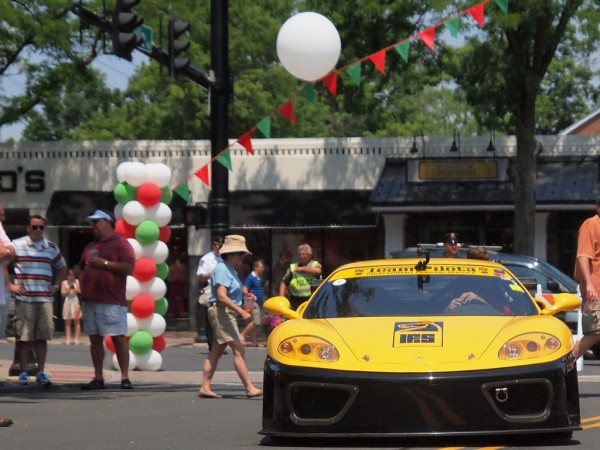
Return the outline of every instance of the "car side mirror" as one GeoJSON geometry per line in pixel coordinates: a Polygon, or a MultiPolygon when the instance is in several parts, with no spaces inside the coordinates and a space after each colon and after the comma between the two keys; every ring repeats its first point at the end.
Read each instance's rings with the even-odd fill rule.
{"type": "Polygon", "coordinates": [[[541,313],[543,315],[553,315],[559,312],[577,309],[581,306],[581,299],[577,295],[568,293],[558,293],[554,298],[554,304],[542,310],[541,313]]]}
{"type": "Polygon", "coordinates": [[[285,297],[280,296],[276,296],[268,299],[264,302],[263,307],[265,311],[271,314],[279,315],[283,316],[288,319],[296,319],[300,317],[299,313],[291,309],[289,300],[285,297]]]}

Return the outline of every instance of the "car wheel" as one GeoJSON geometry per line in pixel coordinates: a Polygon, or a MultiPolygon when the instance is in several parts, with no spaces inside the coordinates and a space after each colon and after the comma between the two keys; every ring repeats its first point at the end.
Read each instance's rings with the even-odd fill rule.
{"type": "Polygon", "coordinates": [[[595,357],[600,360],[600,344],[595,344],[591,349],[595,357]]]}

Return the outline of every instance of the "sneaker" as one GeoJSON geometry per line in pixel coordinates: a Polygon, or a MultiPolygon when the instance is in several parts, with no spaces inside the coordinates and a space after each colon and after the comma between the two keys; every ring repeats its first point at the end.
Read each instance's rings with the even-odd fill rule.
{"type": "Polygon", "coordinates": [[[121,381],[121,389],[133,389],[133,386],[130,380],[129,379],[125,379],[121,381]]]}
{"type": "Polygon", "coordinates": [[[52,384],[51,380],[48,378],[44,372],[39,372],[36,376],[36,382],[41,385],[46,386],[51,386],[52,384]]]}
{"type": "Polygon", "coordinates": [[[19,376],[18,383],[20,385],[24,385],[22,386],[29,385],[29,377],[27,372],[22,372],[19,376]]]}
{"type": "Polygon", "coordinates": [[[81,389],[86,390],[94,390],[105,389],[106,387],[103,380],[94,379],[89,383],[81,385],[81,389]]]}

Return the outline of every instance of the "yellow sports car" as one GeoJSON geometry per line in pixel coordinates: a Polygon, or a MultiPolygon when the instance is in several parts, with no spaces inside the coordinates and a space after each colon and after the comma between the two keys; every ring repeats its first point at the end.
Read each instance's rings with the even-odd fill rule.
{"type": "Polygon", "coordinates": [[[578,384],[571,330],[552,315],[557,312],[580,307],[579,297],[568,293],[556,295],[555,304],[545,309],[535,301],[521,283],[503,266],[494,262],[464,259],[431,259],[427,257],[370,261],[348,264],[337,269],[319,286],[308,301],[293,311],[285,297],[272,297],[265,302],[264,309],[287,319],[273,330],[268,339],[268,355],[265,363],[263,413],[261,434],[278,437],[478,435],[491,434],[539,433],[564,439],[580,428],[578,384]]]}

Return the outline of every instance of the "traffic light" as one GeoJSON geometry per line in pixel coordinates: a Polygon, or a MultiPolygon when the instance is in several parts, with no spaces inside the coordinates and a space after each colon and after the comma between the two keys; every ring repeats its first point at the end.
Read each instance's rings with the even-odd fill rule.
{"type": "Polygon", "coordinates": [[[143,18],[132,13],[131,9],[141,1],[139,0],[117,0],[113,11],[112,22],[112,35],[113,53],[120,57],[131,61],[131,54],[134,49],[143,42],[143,37],[132,32],[143,23],[143,18]]]}
{"type": "Polygon", "coordinates": [[[189,30],[189,23],[175,19],[170,19],[168,29],[169,43],[168,47],[169,57],[169,74],[176,79],[179,72],[183,71],[190,63],[190,58],[180,58],[178,55],[188,49],[190,45],[189,41],[181,40],[178,38],[189,30]]]}

